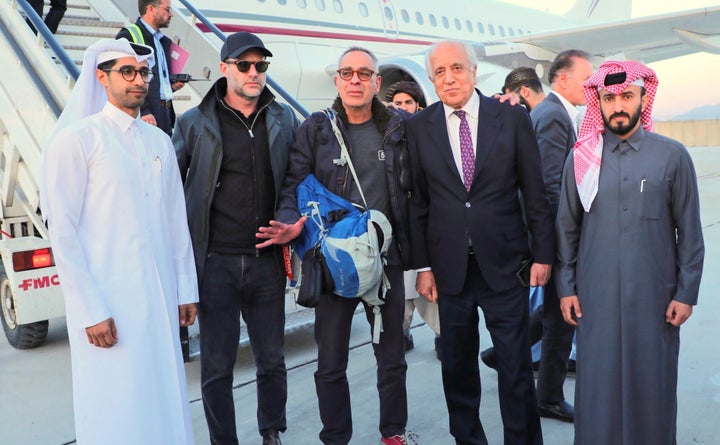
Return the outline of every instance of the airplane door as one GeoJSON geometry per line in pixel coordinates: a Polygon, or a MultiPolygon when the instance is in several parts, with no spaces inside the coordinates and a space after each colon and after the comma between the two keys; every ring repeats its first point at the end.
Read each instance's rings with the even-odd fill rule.
{"type": "Polygon", "coordinates": [[[378,0],[378,2],[383,20],[384,32],[386,38],[391,39],[397,39],[399,34],[397,17],[395,13],[395,9],[393,5],[391,0],[378,0]]]}

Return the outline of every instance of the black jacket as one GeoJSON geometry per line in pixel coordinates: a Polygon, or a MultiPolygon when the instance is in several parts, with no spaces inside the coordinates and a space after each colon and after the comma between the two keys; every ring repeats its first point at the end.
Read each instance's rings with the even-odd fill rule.
{"type": "MultiPolygon", "coordinates": [[[[226,86],[227,81],[223,76],[208,92],[198,106],[187,111],[179,118],[172,139],[174,144],[185,191],[188,219],[198,273],[198,280],[202,279],[210,235],[210,215],[212,202],[222,162],[223,152],[220,124],[216,110],[218,104],[216,89],[219,84],[226,86]]],[[[271,163],[276,192],[275,203],[277,208],[279,194],[288,163],[288,153],[299,123],[290,106],[276,102],[269,90],[265,89],[260,98],[259,108],[265,107],[265,119],[271,163]]]]}
{"type": "MultiPolygon", "coordinates": [[[[300,216],[297,205],[296,187],[302,181],[311,173],[330,191],[346,199],[353,180],[347,165],[341,166],[335,164],[332,160],[340,157],[341,148],[334,134],[329,119],[321,112],[315,112],[305,121],[296,133],[296,139],[291,148],[288,170],[282,189],[276,219],[286,223],[294,223],[300,216]]],[[[392,215],[387,215],[393,226],[393,237],[400,253],[400,261],[406,269],[409,263],[409,247],[408,214],[410,181],[409,174],[409,162],[405,137],[405,113],[389,109],[375,98],[372,110],[374,123],[383,136],[386,164],[386,171],[392,215]]],[[[338,126],[343,134],[345,143],[352,157],[352,148],[345,133],[346,114],[338,97],[332,108],[338,113],[338,126]]]]}

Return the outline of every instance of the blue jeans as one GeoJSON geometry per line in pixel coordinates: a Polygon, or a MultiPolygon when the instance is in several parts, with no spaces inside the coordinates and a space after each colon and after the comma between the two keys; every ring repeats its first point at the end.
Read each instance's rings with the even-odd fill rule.
{"type": "Polygon", "coordinates": [[[236,361],[240,332],[240,315],[245,322],[256,365],[258,407],[257,412],[258,429],[261,435],[273,430],[286,431],[287,374],[284,357],[284,330],[285,318],[284,305],[285,276],[281,258],[274,254],[266,254],[259,257],[252,255],[225,255],[211,252],[208,256],[200,290],[199,316],[200,320],[201,384],[203,403],[211,441],[213,445],[238,444],[232,388],[233,380],[233,368],[236,361]]]}
{"type": "MultiPolygon", "coordinates": [[[[315,374],[315,381],[321,419],[323,426],[318,438],[326,445],[347,445],[352,435],[352,424],[350,394],[346,372],[348,363],[349,343],[353,315],[358,304],[363,303],[371,333],[374,319],[372,309],[359,298],[345,298],[330,294],[321,296],[320,303],[315,309],[315,337],[318,348],[318,368],[315,374]]],[[[404,292],[403,273],[400,267],[388,266],[385,270],[392,287],[387,293],[385,304],[381,306],[383,326],[379,344],[372,344],[377,364],[377,386],[380,403],[380,421],[379,430],[384,438],[404,433],[407,420],[406,364],[402,323],[404,314],[404,292]]]]}

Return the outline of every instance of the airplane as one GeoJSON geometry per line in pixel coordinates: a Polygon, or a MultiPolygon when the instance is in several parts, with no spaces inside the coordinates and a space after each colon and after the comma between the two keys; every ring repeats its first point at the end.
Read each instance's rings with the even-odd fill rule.
{"type": "Polygon", "coordinates": [[[247,0],[239,7],[226,7],[216,0],[195,0],[191,3],[224,33],[247,31],[259,35],[274,54],[270,73],[274,80],[310,110],[327,107],[336,94],[332,81],[338,57],[348,47],[356,45],[371,49],[379,58],[379,73],[382,77],[380,98],[388,86],[399,80],[414,80],[420,85],[429,103],[438,99],[425,71],[425,51],[434,41],[451,38],[471,42],[478,56],[477,87],[486,94],[498,93],[509,71],[520,66],[534,67],[545,84],[550,63],[558,52],[572,48],[582,49],[592,54],[595,66],[609,58],[634,59],[648,63],[702,51],[720,54],[720,6],[635,18],[631,18],[631,0],[577,0],[567,14],[560,15],[492,0],[456,0],[444,2],[429,0],[247,0]]]}

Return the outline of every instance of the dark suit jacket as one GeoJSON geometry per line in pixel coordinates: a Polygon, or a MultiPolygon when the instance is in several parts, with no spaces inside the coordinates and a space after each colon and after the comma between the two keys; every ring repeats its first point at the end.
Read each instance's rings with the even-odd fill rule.
{"type": "MultiPolygon", "coordinates": [[[[158,126],[169,135],[171,135],[175,120],[175,113],[173,107],[167,108],[161,107],[160,102],[160,76],[158,66],[152,68],[155,74],[149,85],[148,94],[141,109],[141,115],[151,114],[156,118],[158,126]]],[[[144,38],[144,44],[151,47],[157,54],[153,36],[142,23],[139,17],[135,23],[140,29],[144,38]]],[[[165,59],[169,65],[170,59],[170,49],[171,41],[168,37],[164,36],[161,40],[162,49],[165,53],[165,59]]],[[[134,42],[129,32],[126,28],[122,28],[116,36],[116,39],[125,38],[129,41],[134,42]]],[[[173,74],[168,65],[168,73],[173,74]]],[[[155,59],[156,65],[158,60],[156,55],[155,59]]]]}
{"type": "Polygon", "coordinates": [[[553,214],[557,214],[560,192],[562,173],[565,161],[576,142],[575,125],[560,99],[554,93],[546,96],[530,113],[540,152],[542,164],[544,184],[551,204],[553,208],[553,214]]]}
{"type": "Polygon", "coordinates": [[[469,192],[465,188],[453,158],[442,103],[438,102],[411,117],[406,124],[413,175],[413,185],[411,207],[411,247],[414,269],[431,266],[440,293],[453,295],[462,292],[467,271],[468,251],[468,238],[472,240],[476,260],[485,280],[493,291],[503,291],[517,285],[515,274],[523,260],[531,256],[526,225],[522,217],[518,187],[522,191],[533,241],[532,252],[537,263],[553,264],[555,259],[554,222],[543,183],[537,144],[528,114],[523,107],[512,107],[480,94],[476,158],[473,183],[469,192]]]}

